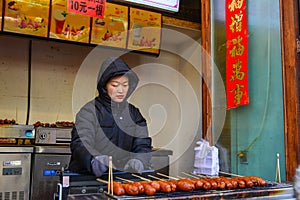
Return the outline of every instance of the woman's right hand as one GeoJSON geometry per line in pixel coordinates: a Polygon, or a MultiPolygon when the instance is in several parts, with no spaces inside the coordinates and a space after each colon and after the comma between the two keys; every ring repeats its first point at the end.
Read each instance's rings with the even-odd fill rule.
{"type": "Polygon", "coordinates": [[[103,173],[107,171],[109,164],[109,157],[106,155],[99,155],[101,156],[97,156],[92,159],[91,164],[92,170],[95,176],[99,177],[99,176],[103,175],[103,173]]]}

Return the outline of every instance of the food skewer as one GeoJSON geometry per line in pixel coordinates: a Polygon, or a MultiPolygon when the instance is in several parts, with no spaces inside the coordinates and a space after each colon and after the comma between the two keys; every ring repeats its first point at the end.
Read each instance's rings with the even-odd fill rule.
{"type": "MultiPolygon", "coordinates": [[[[118,182],[114,182],[112,183],[116,186],[113,188],[115,190],[114,193],[119,196],[123,195],[125,194],[125,190],[122,184],[123,183],[118,182]]],[[[104,183],[108,185],[109,185],[109,182],[105,180],[98,178],[96,180],[102,183],[104,183]]]]}
{"type": "Polygon", "coordinates": [[[133,181],[119,177],[114,177],[117,179],[128,182],[135,182],[133,181]]]}
{"type": "MultiPolygon", "coordinates": [[[[199,182],[189,179],[181,177],[177,178],[173,177],[170,178],[173,178],[168,180],[164,180],[171,184],[171,187],[172,191],[180,190],[181,191],[191,191],[195,189],[195,188],[200,189],[199,185],[199,182]]],[[[152,177],[158,179],[160,178],[153,176],[149,175],[147,176],[152,177]]],[[[163,175],[166,177],[170,177],[171,176],[163,175]]]]}
{"type": "Polygon", "coordinates": [[[134,174],[130,174],[133,176],[145,181],[151,181],[151,180],[141,176],[134,174]]]}
{"type": "Polygon", "coordinates": [[[281,183],[280,170],[280,156],[278,152],[276,155],[276,170],[275,181],[279,183],[281,183]]]}
{"type": "Polygon", "coordinates": [[[181,172],[184,174],[190,177],[194,178],[198,178],[198,177],[188,173],[184,172],[181,172]]]}
{"type": "Polygon", "coordinates": [[[104,179],[97,178],[96,180],[103,183],[108,184],[108,181],[102,180],[104,179]]]}
{"type": "MultiPolygon", "coordinates": [[[[110,194],[110,187],[111,187],[111,177],[110,177],[111,176],[111,173],[110,173],[110,166],[109,166],[109,170],[108,170],[108,185],[107,185],[107,192],[108,192],[108,194],[110,194]]],[[[110,165],[110,164],[109,164],[110,165]]]]}
{"type": "Polygon", "coordinates": [[[113,180],[112,165],[112,156],[109,156],[109,166],[108,181],[108,194],[114,195],[113,194],[113,180]]]}
{"type": "Polygon", "coordinates": [[[109,161],[110,168],[111,178],[111,193],[113,196],[113,185],[114,187],[113,182],[113,169],[112,164],[113,166],[112,161],[112,156],[110,156],[109,159],[110,163],[109,161]]]}
{"type": "Polygon", "coordinates": [[[161,190],[161,185],[156,181],[151,181],[151,180],[141,176],[134,174],[130,174],[133,176],[145,181],[146,182],[137,182],[139,183],[144,187],[144,191],[146,195],[151,196],[155,194],[156,192],[161,190]]]}
{"type": "Polygon", "coordinates": [[[173,184],[161,179],[157,181],[153,181],[149,179],[133,174],[132,175],[148,182],[152,184],[150,185],[156,189],[156,191],[165,192],[163,193],[168,193],[173,191],[176,190],[176,186],[173,184]]]}
{"type": "MultiPolygon", "coordinates": [[[[135,182],[125,179],[119,178],[121,177],[117,177],[115,178],[120,179],[128,181],[128,183],[122,183],[117,181],[113,181],[112,183],[113,187],[109,187],[113,189],[113,191],[111,192],[108,191],[109,196],[110,195],[112,195],[116,194],[117,196],[121,196],[126,194],[129,195],[137,195],[139,194],[141,190],[137,184],[135,184],[135,182]]],[[[108,181],[103,180],[99,178],[96,179],[96,180],[103,183],[110,185],[108,181]]]]}
{"type": "Polygon", "coordinates": [[[158,172],[157,174],[159,175],[167,178],[170,179],[178,180],[178,178],[177,178],[163,174],[158,172]]]}
{"type": "MultiPolygon", "coordinates": [[[[152,175],[146,175],[154,179],[159,180],[166,180],[152,175]]],[[[177,178],[176,180],[178,180],[177,178]]]]}

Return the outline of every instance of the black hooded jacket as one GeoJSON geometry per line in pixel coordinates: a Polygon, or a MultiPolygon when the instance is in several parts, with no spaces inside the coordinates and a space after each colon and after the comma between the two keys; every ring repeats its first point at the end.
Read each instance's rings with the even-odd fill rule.
{"type": "Polygon", "coordinates": [[[82,107],[76,116],[75,125],[72,131],[71,151],[72,153],[69,169],[74,172],[92,174],[91,164],[91,160],[98,155],[105,155],[112,156],[114,166],[119,170],[123,170],[124,166],[129,159],[134,158],[141,160],[143,162],[145,169],[150,168],[151,150],[151,139],[148,135],[148,131],[146,121],[138,109],[127,101],[128,98],[136,88],[139,80],[136,74],[129,68],[125,62],[119,58],[113,58],[111,57],[103,62],[98,77],[97,89],[99,94],[96,98],[82,107]],[[120,103],[113,102],[107,93],[106,84],[111,78],[120,75],[127,75],[129,82],[129,87],[127,95],[124,101],[120,103]]]}

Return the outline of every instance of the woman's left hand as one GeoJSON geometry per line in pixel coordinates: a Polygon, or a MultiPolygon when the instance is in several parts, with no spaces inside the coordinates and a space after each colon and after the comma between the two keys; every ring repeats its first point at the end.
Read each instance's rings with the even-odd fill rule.
{"type": "Polygon", "coordinates": [[[125,164],[124,169],[125,170],[127,170],[133,172],[142,173],[144,170],[144,166],[142,162],[140,160],[136,159],[131,159],[125,164]]]}

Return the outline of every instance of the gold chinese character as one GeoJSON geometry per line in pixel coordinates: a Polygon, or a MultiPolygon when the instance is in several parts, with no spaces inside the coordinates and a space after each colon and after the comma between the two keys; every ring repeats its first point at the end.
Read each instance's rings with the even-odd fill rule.
{"type": "Polygon", "coordinates": [[[241,10],[240,13],[241,14],[235,14],[234,17],[231,17],[232,22],[231,22],[230,26],[230,30],[233,32],[241,32],[242,30],[242,21],[243,15],[241,10]]]}
{"type": "Polygon", "coordinates": [[[245,73],[243,72],[241,72],[242,64],[241,60],[239,58],[235,64],[233,64],[233,75],[231,77],[231,81],[235,80],[235,79],[239,80],[243,80],[245,75],[245,73]]]}
{"type": "Polygon", "coordinates": [[[243,4],[243,0],[232,0],[232,1],[228,6],[228,7],[231,12],[235,10],[236,9],[241,9],[241,8],[243,4]]]}
{"type": "Polygon", "coordinates": [[[234,101],[236,105],[239,105],[241,103],[241,99],[242,99],[244,92],[240,89],[245,87],[243,86],[245,85],[236,84],[236,88],[230,91],[233,92],[234,92],[234,101]]]}
{"type": "Polygon", "coordinates": [[[241,39],[240,34],[237,39],[232,39],[232,42],[234,46],[230,51],[230,53],[231,57],[240,56],[243,54],[245,47],[241,44],[242,38],[241,39]]]}

